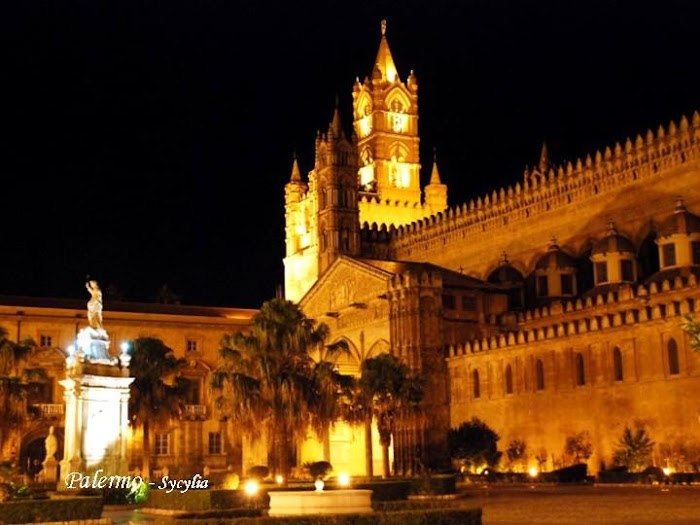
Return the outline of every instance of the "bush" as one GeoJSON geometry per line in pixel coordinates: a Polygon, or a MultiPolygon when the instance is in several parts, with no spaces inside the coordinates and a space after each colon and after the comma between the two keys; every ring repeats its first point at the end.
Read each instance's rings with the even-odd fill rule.
{"type": "Polygon", "coordinates": [[[387,481],[372,481],[361,483],[353,483],[353,488],[360,489],[372,490],[372,501],[386,501],[407,500],[411,490],[411,482],[408,480],[389,480],[387,481]]]}
{"type": "Polygon", "coordinates": [[[544,482],[557,483],[584,483],[587,479],[587,464],[584,463],[570,466],[550,472],[545,472],[540,474],[540,480],[544,482]]]}
{"type": "Polygon", "coordinates": [[[96,519],[101,517],[103,506],[102,497],[90,497],[73,496],[54,499],[35,500],[37,499],[16,500],[0,503],[0,522],[7,523],[23,523],[78,520],[96,519]]]}
{"type": "Polygon", "coordinates": [[[327,461],[319,461],[315,462],[308,462],[304,464],[304,467],[309,473],[314,480],[321,479],[325,479],[328,475],[333,469],[332,465],[327,461]]]}
{"type": "Polygon", "coordinates": [[[268,477],[270,473],[269,468],[266,466],[259,465],[261,466],[254,466],[250,468],[248,472],[248,476],[254,479],[262,480],[268,477]]]}
{"type": "Polygon", "coordinates": [[[448,433],[448,444],[450,456],[460,461],[464,467],[473,470],[486,465],[493,468],[499,463],[502,453],[497,450],[497,442],[501,437],[484,422],[474,416],[471,421],[463,423],[456,429],[450,429],[448,433]]]}

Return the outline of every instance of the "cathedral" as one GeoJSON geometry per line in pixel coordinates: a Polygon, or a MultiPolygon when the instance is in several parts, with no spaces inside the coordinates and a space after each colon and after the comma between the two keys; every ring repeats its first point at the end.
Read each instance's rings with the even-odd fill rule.
{"type": "Polygon", "coordinates": [[[300,304],[308,316],[328,324],[332,342],[344,340],[351,352],[340,364],[341,371],[358,373],[363,360],[388,351],[398,356],[425,379],[425,423],[398,431],[394,444],[394,468],[399,473],[416,472],[417,463],[444,466],[446,431],[477,416],[500,434],[500,450],[516,439],[527,443],[527,463],[549,470],[572,463],[564,448],[567,437],[584,432],[593,447],[588,467],[594,473],[611,465],[614,450],[625,428],[644,427],[656,444],[653,460],[657,466],[669,466],[669,451],[700,442],[700,353],[693,352],[682,326],[684,314],[700,313],[700,114],[694,114],[574,160],[554,165],[544,146],[538,165],[510,184],[467,203],[448,206],[447,188],[434,161],[428,186],[419,187],[418,81],[413,71],[402,80],[391,54],[383,21],[379,48],[370,77],[353,84],[353,133],[346,135],[337,107],[327,130],[316,135],[314,168],[304,178],[295,159],[285,191],[286,253],[284,260],[286,297],[300,304]]]}

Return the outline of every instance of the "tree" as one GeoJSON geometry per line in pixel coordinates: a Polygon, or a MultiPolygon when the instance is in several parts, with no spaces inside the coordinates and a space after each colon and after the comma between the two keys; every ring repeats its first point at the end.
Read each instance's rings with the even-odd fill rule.
{"type": "Polygon", "coordinates": [[[506,450],[506,454],[509,461],[512,465],[517,464],[524,457],[527,446],[525,440],[516,439],[510,442],[506,450]]]}
{"type": "Polygon", "coordinates": [[[131,386],[131,394],[129,402],[129,412],[134,425],[141,428],[143,432],[142,451],[142,476],[147,480],[150,476],[151,441],[150,437],[151,425],[157,426],[180,416],[187,398],[188,383],[180,378],[174,377],[179,367],[185,364],[185,360],[176,358],[173,351],[158,338],[139,338],[134,340],[131,346],[132,359],[130,365],[131,376],[135,378],[131,386]]]}
{"type": "Polygon", "coordinates": [[[576,464],[581,463],[581,458],[585,462],[589,459],[592,454],[593,447],[590,441],[590,437],[588,431],[583,431],[566,437],[565,448],[566,454],[567,454],[573,457],[576,464]]]}
{"type": "Polygon", "coordinates": [[[629,471],[634,472],[641,471],[649,465],[651,452],[655,444],[648,435],[643,427],[637,428],[634,432],[628,427],[626,427],[621,438],[618,441],[618,448],[615,450],[613,458],[615,464],[627,467],[629,471]]]}
{"type": "MultiPolygon", "coordinates": [[[[389,456],[388,450],[395,432],[397,423],[403,421],[408,422],[414,419],[420,412],[420,405],[423,395],[422,387],[418,378],[411,375],[408,367],[392,354],[380,354],[379,356],[365,360],[362,365],[356,402],[364,408],[365,422],[371,427],[372,418],[376,419],[379,436],[382,447],[383,471],[383,477],[388,477],[390,473],[389,456]]],[[[368,450],[366,454],[370,466],[372,461],[371,454],[371,432],[366,438],[368,450]]]]}
{"type": "Polygon", "coordinates": [[[692,314],[685,314],[684,317],[683,328],[690,338],[690,343],[692,350],[700,352],[700,321],[695,318],[692,314]]]}
{"type": "Polygon", "coordinates": [[[265,302],[257,315],[253,318],[251,332],[224,336],[221,343],[220,362],[213,376],[212,386],[219,394],[217,401],[218,409],[252,437],[259,435],[261,428],[266,429],[272,446],[275,470],[288,479],[292,444],[305,438],[308,430],[312,428],[320,439],[324,439],[331,425],[342,416],[343,379],[329,360],[341,347],[323,347],[329,331],[327,325],[308,319],[297,305],[289,301],[278,298],[265,302]],[[310,351],[318,351],[319,361],[313,361],[310,351]]]}
{"type": "Polygon", "coordinates": [[[499,435],[484,422],[474,416],[471,421],[462,423],[459,427],[448,432],[448,446],[451,457],[460,460],[463,466],[473,471],[485,465],[492,467],[497,466],[503,454],[497,450],[497,443],[500,439],[499,435]]]}
{"type": "Polygon", "coordinates": [[[0,326],[0,452],[3,451],[9,437],[23,426],[27,418],[27,406],[26,401],[27,395],[35,389],[40,381],[46,379],[46,371],[41,368],[28,368],[26,364],[30,354],[37,344],[31,339],[26,339],[20,342],[15,342],[10,339],[6,330],[0,326]]]}

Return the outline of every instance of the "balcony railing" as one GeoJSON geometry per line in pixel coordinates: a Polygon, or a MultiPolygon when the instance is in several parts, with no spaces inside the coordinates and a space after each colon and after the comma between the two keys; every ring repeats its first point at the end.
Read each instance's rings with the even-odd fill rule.
{"type": "Polygon", "coordinates": [[[184,413],[186,419],[205,419],[207,415],[207,409],[206,405],[191,405],[187,404],[189,405],[185,405],[185,415],[184,413]]]}
{"type": "Polygon", "coordinates": [[[63,417],[65,409],[64,404],[33,404],[32,408],[36,415],[43,418],[54,418],[63,417]]]}

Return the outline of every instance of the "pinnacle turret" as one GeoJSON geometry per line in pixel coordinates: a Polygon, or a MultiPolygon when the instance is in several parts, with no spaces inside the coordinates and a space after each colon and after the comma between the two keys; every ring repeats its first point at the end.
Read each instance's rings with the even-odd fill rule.
{"type": "Polygon", "coordinates": [[[438,184],[436,185],[442,184],[441,181],[440,175],[438,170],[437,161],[436,149],[434,147],[433,152],[433,163],[431,175],[429,184],[438,184]]]}
{"type": "Polygon", "coordinates": [[[375,62],[375,69],[372,75],[375,79],[377,70],[381,73],[382,79],[389,82],[393,82],[398,77],[398,73],[386,38],[386,29],[387,25],[386,20],[381,20],[381,38],[379,47],[375,62]]]}
{"type": "Polygon", "coordinates": [[[551,166],[547,145],[545,141],[543,141],[542,146],[540,158],[538,166],[540,173],[544,174],[548,172],[551,166]]]}
{"type": "Polygon", "coordinates": [[[302,181],[301,176],[301,174],[297,159],[295,154],[293,161],[293,164],[291,173],[290,182],[300,182],[302,181]]]}

